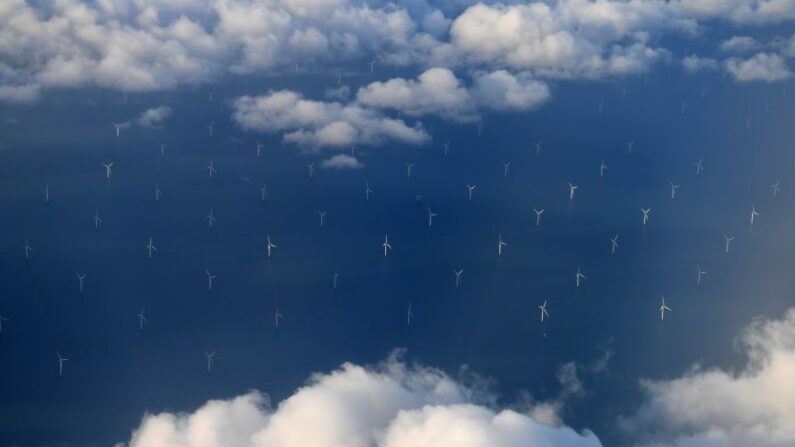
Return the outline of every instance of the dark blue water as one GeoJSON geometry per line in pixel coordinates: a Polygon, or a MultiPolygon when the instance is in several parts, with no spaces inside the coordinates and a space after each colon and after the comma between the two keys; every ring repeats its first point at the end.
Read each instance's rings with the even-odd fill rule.
{"type": "Polygon", "coordinates": [[[638,379],[674,377],[696,361],[721,366],[741,364],[731,340],[756,315],[778,316],[795,302],[793,211],[793,99],[778,85],[739,86],[726,79],[686,77],[673,70],[625,83],[558,83],[552,101],[537,112],[487,116],[482,137],[475,128],[426,119],[435,143],[420,148],[395,145],[357,150],[366,168],[353,171],[320,170],[308,179],[306,165],[332,153],[306,153],[280,143],[280,136],[243,133],[229,119],[228,99],[274,88],[323,89],[335,79],[310,74],[296,79],[254,79],[214,86],[214,103],[203,90],[128,97],[102,91],[57,93],[40,105],[0,109],[0,255],[0,314],[8,318],[0,335],[0,445],[105,445],[127,440],[145,411],[191,410],[211,398],[233,397],[255,387],[279,402],[315,372],[331,370],[345,361],[374,364],[396,347],[406,347],[408,359],[455,373],[462,364],[495,381],[502,405],[514,404],[524,390],[541,400],[557,396],[557,366],[577,361],[588,394],[570,403],[563,420],[577,428],[590,428],[609,446],[628,441],[615,427],[617,416],[633,412],[641,398],[638,379]],[[175,113],[162,129],[128,128],[116,139],[111,124],[165,103],[175,113]],[[590,373],[587,367],[607,349],[614,353],[606,373],[590,373]],[[661,324],[657,310],[662,294],[673,310],[661,324]],[[550,319],[541,326],[536,307],[547,298],[550,319]],[[206,373],[204,351],[217,351],[213,375],[206,373]],[[58,377],[56,350],[68,357],[64,377],[58,377]],[[394,250],[385,258],[380,244],[387,232],[394,250]],[[151,234],[159,251],[149,260],[145,246],[151,234]],[[278,247],[267,260],[264,243],[268,234],[278,247]],[[79,294],[76,272],[87,273],[85,294],[79,294]],[[106,181],[101,163],[114,160],[113,177],[106,181]],[[730,254],[724,254],[723,233],[735,235],[730,254]],[[587,278],[578,290],[573,279],[579,264],[587,278]],[[650,224],[642,227],[640,208],[652,207],[650,224]],[[143,306],[149,324],[139,332],[137,314],[143,306]],[[496,254],[498,233],[509,243],[501,257],[496,254]],[[456,290],[453,269],[464,269],[462,288],[456,290]],[[219,276],[208,294],[205,268],[219,276]],[[416,318],[408,328],[404,316],[410,300],[416,318]],[[568,181],[580,185],[573,203],[568,200],[568,181]],[[783,192],[774,200],[769,186],[779,178],[783,192]],[[620,249],[611,257],[609,240],[618,232],[620,249]],[[753,228],[748,223],[752,203],[761,214],[753,228]],[[696,288],[696,263],[709,273],[696,288]],[[541,227],[536,227],[533,208],[545,208],[541,227]],[[285,319],[274,329],[273,312],[277,304],[285,319]],[[703,157],[705,173],[697,178],[693,162],[703,157]],[[35,251],[29,262],[24,261],[25,238],[35,251]],[[92,227],[95,208],[104,222],[98,232],[92,227]],[[205,217],[212,208],[217,219],[210,232],[205,217]],[[466,184],[477,184],[474,200],[468,202],[466,184]],[[363,196],[366,181],[376,192],[369,202],[363,196]],[[210,180],[205,168],[212,159],[218,173],[210,180]],[[270,197],[261,204],[259,189],[267,183],[270,197]],[[153,201],[156,181],[164,193],[159,203],[153,201]],[[682,186],[671,201],[669,180],[682,186]],[[536,158],[534,141],[543,140],[543,155],[536,158]],[[340,272],[338,290],[331,289],[332,273],[340,272]],[[209,138],[204,126],[215,120],[215,135],[209,138]],[[256,140],[266,144],[261,158],[256,158],[256,140]],[[599,178],[600,159],[609,166],[605,178],[599,178]],[[321,231],[317,210],[329,211],[321,231]],[[438,214],[427,228],[427,206],[438,214]],[[159,141],[168,143],[164,159],[159,158],[159,141]],[[451,141],[449,157],[443,157],[442,142],[451,141]],[[509,177],[503,177],[503,162],[512,161],[509,177]],[[404,162],[417,163],[407,179],[404,162]],[[633,154],[627,155],[626,141],[635,140],[633,154]],[[50,203],[43,201],[46,183],[50,184],[50,203]]]}

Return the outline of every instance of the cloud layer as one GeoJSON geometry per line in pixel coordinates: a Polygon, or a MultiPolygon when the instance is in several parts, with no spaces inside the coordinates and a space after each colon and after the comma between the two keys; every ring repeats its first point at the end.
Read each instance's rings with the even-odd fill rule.
{"type": "Polygon", "coordinates": [[[561,0],[524,4],[502,3],[489,0],[480,3],[420,0],[397,4],[376,0],[266,0],[255,2],[240,0],[199,0],[195,1],[129,0],[28,2],[24,0],[4,0],[0,6],[0,100],[21,102],[37,100],[42,89],[88,86],[97,86],[128,91],[153,91],[209,82],[230,74],[270,73],[294,69],[364,72],[368,60],[393,66],[425,68],[440,67],[468,71],[481,70],[485,64],[508,71],[517,78],[598,78],[642,73],[671,54],[654,42],[669,32],[694,37],[713,23],[729,21],[743,27],[795,21],[795,0],[634,0],[561,0]]]}
{"type": "Polygon", "coordinates": [[[273,409],[264,394],[252,392],[233,399],[210,401],[193,413],[183,414],[161,413],[146,416],[127,445],[133,447],[396,447],[448,446],[475,447],[561,446],[574,447],[600,447],[600,441],[590,432],[578,433],[568,427],[546,425],[538,422],[525,413],[507,409],[497,410],[486,404],[490,398],[481,394],[479,385],[471,387],[435,369],[409,366],[393,357],[375,368],[367,368],[348,363],[332,373],[315,375],[307,384],[273,409]]]}

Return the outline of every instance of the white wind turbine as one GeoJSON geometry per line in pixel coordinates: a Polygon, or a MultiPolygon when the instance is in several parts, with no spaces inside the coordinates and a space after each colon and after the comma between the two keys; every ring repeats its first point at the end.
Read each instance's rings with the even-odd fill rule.
{"type": "Polygon", "coordinates": [[[79,281],[79,293],[83,294],[84,290],[84,286],[86,275],[85,273],[77,273],[76,275],[79,281]]]}
{"type": "Polygon", "coordinates": [[[570,182],[568,183],[569,187],[569,199],[573,201],[575,193],[578,188],[578,186],[573,184],[573,183],[570,182]]]}
{"type": "Polygon", "coordinates": [[[508,245],[507,243],[502,240],[501,234],[498,234],[498,256],[501,256],[502,254],[503,247],[508,245]]]}
{"type": "Polygon", "coordinates": [[[144,313],[145,307],[142,307],[138,315],[137,314],[139,321],[139,330],[143,331],[143,327],[145,323],[148,324],[148,321],[144,315],[144,313]]]}
{"type": "Polygon", "coordinates": [[[270,258],[272,253],[272,249],[278,247],[274,244],[273,244],[269,235],[266,236],[267,240],[266,247],[267,253],[267,257],[270,258]]]}
{"type": "Polygon", "coordinates": [[[752,209],[750,215],[750,224],[753,225],[755,221],[755,218],[759,216],[759,214],[756,210],[754,205],[752,203],[752,209]]]}
{"type": "Polygon", "coordinates": [[[283,313],[282,315],[280,311],[278,305],[275,306],[274,317],[274,328],[278,328],[279,324],[279,320],[284,319],[283,313]]]}
{"type": "Polygon", "coordinates": [[[542,214],[544,213],[544,209],[534,209],[534,211],[536,215],[536,226],[539,227],[542,219],[542,214]]]}
{"type": "Polygon", "coordinates": [[[677,191],[680,187],[680,185],[676,185],[672,182],[669,180],[668,182],[671,188],[671,200],[675,199],[675,196],[677,191]]]}
{"type": "Polygon", "coordinates": [[[207,269],[205,269],[205,272],[207,276],[208,282],[208,292],[212,292],[213,284],[213,280],[218,276],[213,274],[207,269]]]}
{"type": "Polygon", "coordinates": [[[578,264],[576,275],[575,274],[576,287],[580,287],[581,281],[582,279],[586,279],[586,276],[581,273],[581,270],[579,265],[578,264]]]}
{"type": "Polygon", "coordinates": [[[415,163],[404,162],[405,166],[406,164],[407,172],[407,177],[411,177],[411,170],[415,165],[415,163]]]}
{"type": "Polygon", "coordinates": [[[463,269],[458,269],[460,270],[454,270],[453,272],[455,276],[455,287],[458,288],[460,287],[462,279],[463,269]]]}
{"type": "Polygon", "coordinates": [[[707,274],[709,272],[704,271],[700,268],[700,264],[697,264],[697,286],[700,286],[701,284],[703,275],[707,274]]]}
{"type": "Polygon", "coordinates": [[[470,202],[473,198],[473,193],[476,188],[476,185],[472,185],[468,184],[467,183],[468,195],[470,202]]]}
{"type": "Polygon", "coordinates": [[[388,239],[388,235],[385,235],[385,239],[382,245],[384,249],[384,256],[386,257],[388,253],[388,250],[392,250],[392,247],[388,239]]]}
{"type": "Polygon", "coordinates": [[[731,241],[732,241],[736,238],[733,236],[730,237],[725,234],[723,234],[723,238],[725,239],[725,253],[729,253],[730,245],[731,241]]]}
{"type": "Polygon", "coordinates": [[[112,169],[111,169],[114,163],[113,161],[106,163],[102,163],[102,165],[105,169],[105,171],[106,179],[110,179],[112,174],[112,169]]]}
{"type": "Polygon", "coordinates": [[[545,300],[543,304],[538,306],[539,312],[540,310],[540,320],[542,324],[546,318],[544,317],[548,318],[549,316],[547,309],[546,310],[547,304],[547,300],[545,300]]]}
{"type": "Polygon", "coordinates": [[[437,216],[437,214],[432,212],[432,211],[429,207],[428,210],[428,226],[429,228],[432,227],[433,219],[433,217],[437,216]]]}
{"type": "Polygon", "coordinates": [[[660,314],[660,321],[664,320],[665,311],[671,311],[671,307],[670,309],[665,303],[665,301],[664,297],[662,297],[661,304],[659,308],[660,314]]]}
{"type": "Polygon", "coordinates": [[[618,242],[617,242],[619,235],[620,234],[617,234],[613,237],[615,238],[610,239],[611,245],[611,254],[615,254],[616,250],[619,246],[618,242]]]}
{"type": "Polygon", "coordinates": [[[646,225],[649,219],[649,214],[651,210],[651,208],[645,208],[647,209],[641,208],[642,216],[642,224],[645,225],[646,225]]]}
{"type": "Polygon", "coordinates": [[[60,351],[56,351],[57,356],[58,360],[58,364],[59,376],[62,377],[63,375],[64,363],[70,359],[63,357],[62,356],[59,352],[60,351]]]}

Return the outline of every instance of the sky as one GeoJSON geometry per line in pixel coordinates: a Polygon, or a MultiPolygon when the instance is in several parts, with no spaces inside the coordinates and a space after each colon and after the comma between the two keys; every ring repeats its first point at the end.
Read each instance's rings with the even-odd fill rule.
{"type": "Polygon", "coordinates": [[[532,2],[285,0],[5,1],[0,4],[0,333],[0,446],[220,447],[617,446],[646,447],[779,447],[795,445],[795,296],[792,192],[794,188],[795,3],[791,0],[560,1],[532,2]]]}

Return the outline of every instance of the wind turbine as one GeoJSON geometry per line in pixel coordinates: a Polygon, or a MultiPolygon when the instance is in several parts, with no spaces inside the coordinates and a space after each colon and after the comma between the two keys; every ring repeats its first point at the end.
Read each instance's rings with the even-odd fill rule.
{"type": "Polygon", "coordinates": [[[99,229],[100,223],[102,223],[102,219],[99,216],[99,212],[97,208],[95,211],[94,221],[95,227],[95,231],[98,231],[99,229]]]}
{"type": "Polygon", "coordinates": [[[676,185],[672,182],[669,180],[668,182],[671,188],[671,200],[675,199],[675,196],[677,191],[680,186],[681,185],[676,185]]]}
{"type": "Polygon", "coordinates": [[[261,202],[263,202],[264,203],[267,196],[268,196],[267,185],[263,185],[263,186],[264,187],[260,188],[261,198],[261,202]]]}
{"type": "Polygon", "coordinates": [[[569,187],[569,194],[570,200],[572,200],[573,201],[575,193],[575,192],[578,188],[578,186],[573,184],[570,182],[568,183],[569,187]]]}
{"type": "Polygon", "coordinates": [[[34,251],[30,245],[28,240],[26,238],[25,243],[25,248],[24,246],[25,252],[25,260],[29,260],[30,256],[34,251]]]}
{"type": "Polygon", "coordinates": [[[272,253],[272,248],[276,248],[278,247],[274,244],[273,244],[269,235],[267,235],[267,241],[266,245],[267,253],[267,257],[270,258],[272,253]]]}
{"type": "Polygon", "coordinates": [[[203,353],[205,353],[207,364],[207,369],[208,375],[211,374],[212,369],[214,366],[214,361],[213,359],[216,353],[214,352],[211,353],[206,351],[203,353]]]}
{"type": "Polygon", "coordinates": [[[160,196],[162,195],[162,191],[159,187],[159,183],[155,183],[155,187],[154,191],[155,199],[156,202],[159,202],[160,196]]]}
{"type": "Polygon", "coordinates": [[[537,141],[539,142],[534,143],[537,157],[540,157],[542,154],[543,150],[542,145],[542,141],[537,141]]]}
{"type": "Polygon", "coordinates": [[[544,209],[534,209],[534,211],[536,215],[536,226],[539,227],[542,219],[542,214],[544,213],[544,209]]]}
{"type": "Polygon", "coordinates": [[[428,224],[429,228],[432,227],[433,217],[437,216],[437,214],[432,212],[430,208],[428,208],[428,224]]]}
{"type": "Polygon", "coordinates": [[[339,274],[339,273],[334,272],[332,276],[332,289],[335,290],[337,289],[337,286],[339,274]]]}
{"type": "Polygon", "coordinates": [[[599,116],[600,116],[603,114],[604,108],[604,101],[600,101],[598,105],[597,111],[599,116]]]}
{"type": "Polygon", "coordinates": [[[144,315],[144,313],[145,307],[142,307],[138,315],[137,314],[139,321],[139,330],[143,330],[144,323],[148,323],[148,321],[144,315]]]}
{"type": "Polygon", "coordinates": [[[208,292],[212,291],[213,284],[213,280],[218,276],[213,274],[207,269],[205,269],[205,272],[207,276],[208,280],[208,292]]]}
{"type": "Polygon", "coordinates": [[[477,126],[477,135],[479,138],[482,134],[484,123],[481,121],[479,121],[476,126],[477,126]]]}
{"type": "Polygon", "coordinates": [[[86,277],[86,275],[85,273],[79,274],[81,273],[77,273],[76,275],[79,281],[79,292],[82,294],[84,291],[84,281],[86,277]]]}
{"type": "Polygon", "coordinates": [[[473,185],[467,184],[468,194],[469,200],[471,201],[473,197],[473,193],[476,188],[476,185],[473,185]]]}
{"type": "Polygon", "coordinates": [[[580,287],[581,279],[586,279],[586,276],[581,273],[580,266],[578,265],[577,267],[577,271],[575,277],[576,283],[576,287],[580,287]]]}
{"type": "Polygon", "coordinates": [[[215,174],[216,170],[214,167],[214,161],[210,161],[208,166],[207,167],[209,178],[212,179],[214,174],[215,174]]]}
{"type": "Polygon", "coordinates": [[[460,270],[454,270],[453,272],[455,275],[455,288],[459,288],[461,283],[463,271],[463,269],[458,269],[460,270]]]}
{"type": "Polygon", "coordinates": [[[70,359],[62,357],[63,356],[57,350],[56,352],[58,359],[59,376],[63,377],[63,373],[64,363],[70,359]]]}
{"type": "Polygon", "coordinates": [[[392,249],[392,247],[388,240],[388,235],[385,235],[385,239],[382,245],[384,249],[384,255],[386,258],[388,251],[392,249]]]}
{"type": "Polygon", "coordinates": [[[102,165],[105,169],[105,171],[106,179],[110,179],[112,174],[112,169],[111,169],[114,163],[112,160],[111,162],[107,163],[102,163],[102,165]]]}
{"type": "Polygon", "coordinates": [[[661,302],[660,309],[659,307],[660,315],[660,321],[664,320],[664,317],[665,311],[671,311],[671,309],[665,304],[665,300],[663,295],[661,302]]]}
{"type": "Polygon", "coordinates": [[[683,102],[681,106],[681,115],[683,115],[685,114],[688,107],[687,103],[685,103],[683,102]]]}
{"type": "Polygon", "coordinates": [[[165,147],[168,145],[165,143],[159,143],[160,151],[160,157],[163,158],[165,154],[165,147]]]}
{"type": "Polygon", "coordinates": [[[374,59],[367,63],[369,65],[369,69],[370,73],[373,73],[374,69],[375,60],[374,59]]]}
{"type": "Polygon", "coordinates": [[[115,122],[114,122],[112,123],[115,129],[115,134],[117,138],[120,137],[120,130],[122,126],[123,125],[115,122]]]}
{"type": "Polygon", "coordinates": [[[341,84],[342,71],[338,71],[337,75],[338,85],[339,87],[341,84]]]}
{"type": "Polygon", "coordinates": [[[411,170],[415,163],[404,162],[407,168],[407,177],[411,177],[411,170]]]}
{"type": "Polygon", "coordinates": [[[279,323],[280,319],[283,319],[284,317],[280,312],[278,306],[278,305],[275,306],[274,319],[274,328],[278,328],[279,323]]]}
{"type": "Polygon", "coordinates": [[[443,153],[445,157],[447,157],[449,152],[449,146],[450,142],[449,141],[445,141],[447,142],[443,143],[443,153]]]}
{"type": "Polygon", "coordinates": [[[538,306],[538,308],[540,311],[540,319],[541,323],[543,323],[546,316],[547,319],[549,316],[547,309],[546,311],[547,304],[547,300],[545,300],[543,304],[538,306]]]}
{"type": "Polygon", "coordinates": [[[611,245],[611,254],[615,254],[616,250],[619,246],[618,242],[617,242],[619,235],[620,234],[617,234],[613,237],[615,238],[610,239],[611,245]]]}
{"type": "Polygon", "coordinates": [[[642,216],[642,224],[645,225],[647,224],[649,218],[649,214],[651,210],[651,208],[645,208],[647,209],[641,208],[642,216]]]}
{"type": "Polygon", "coordinates": [[[211,137],[213,136],[214,126],[214,121],[211,121],[207,127],[210,138],[211,137]]]}
{"type": "Polygon", "coordinates": [[[702,280],[702,276],[708,273],[708,272],[701,270],[700,266],[701,265],[697,264],[697,286],[700,286],[702,280]]]}
{"type": "Polygon", "coordinates": [[[324,227],[324,220],[325,216],[327,213],[327,211],[318,211],[319,216],[320,220],[320,228],[323,229],[324,227]]]}
{"type": "Polygon", "coordinates": [[[409,326],[411,322],[411,319],[414,318],[414,315],[412,311],[412,304],[410,301],[408,307],[406,314],[407,318],[407,326],[409,326]]]}
{"type": "Polygon", "coordinates": [[[50,196],[49,193],[49,183],[46,183],[45,186],[45,203],[49,203],[50,196]]]}
{"type": "Polygon", "coordinates": [[[505,162],[503,163],[504,167],[504,177],[507,177],[509,173],[509,168],[511,164],[510,160],[509,162],[505,162]]]}
{"type": "Polygon", "coordinates": [[[366,187],[365,191],[366,195],[366,200],[368,200],[369,201],[371,193],[372,194],[374,194],[374,192],[370,187],[369,182],[366,182],[366,187]]]}
{"type": "Polygon", "coordinates": [[[503,247],[509,245],[501,239],[501,234],[498,234],[498,256],[501,256],[502,254],[503,247]]]}
{"type": "Polygon", "coordinates": [[[148,251],[148,257],[151,258],[152,258],[153,252],[156,252],[157,250],[158,249],[154,246],[151,235],[149,238],[149,241],[146,247],[148,251]]]}
{"type": "Polygon", "coordinates": [[[311,162],[306,165],[308,169],[308,174],[309,178],[312,178],[314,174],[315,171],[314,166],[314,162],[311,162]]]}
{"type": "Polygon", "coordinates": [[[759,214],[755,209],[755,207],[752,203],[752,209],[750,215],[750,224],[753,225],[755,220],[755,218],[759,216],[759,214]]]}
{"type": "Polygon", "coordinates": [[[774,199],[781,191],[780,184],[780,180],[778,180],[773,184],[771,186],[774,199]]]}
{"type": "Polygon", "coordinates": [[[256,143],[256,154],[259,159],[261,156],[261,151],[264,147],[258,140],[256,143]]]}
{"type": "Polygon", "coordinates": [[[723,234],[726,244],[725,245],[725,253],[729,253],[730,243],[736,238],[733,236],[730,237],[725,234],[723,234]]]}
{"type": "Polygon", "coordinates": [[[216,219],[214,215],[214,209],[209,209],[209,213],[206,217],[208,220],[208,230],[212,230],[214,223],[216,219]]]}
{"type": "Polygon", "coordinates": [[[2,333],[2,322],[5,321],[10,321],[10,319],[2,316],[0,314],[0,333],[2,333]]]}
{"type": "Polygon", "coordinates": [[[701,175],[701,174],[703,170],[703,157],[696,162],[695,161],[694,165],[696,168],[696,174],[697,176],[701,175]]]}
{"type": "Polygon", "coordinates": [[[601,160],[600,169],[600,177],[603,177],[606,170],[608,169],[604,161],[604,159],[601,160]]]}
{"type": "Polygon", "coordinates": [[[627,142],[627,154],[629,155],[632,153],[634,145],[634,140],[631,140],[627,142]]]}

